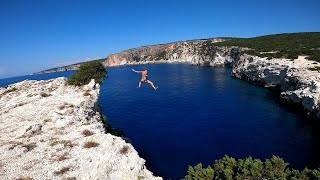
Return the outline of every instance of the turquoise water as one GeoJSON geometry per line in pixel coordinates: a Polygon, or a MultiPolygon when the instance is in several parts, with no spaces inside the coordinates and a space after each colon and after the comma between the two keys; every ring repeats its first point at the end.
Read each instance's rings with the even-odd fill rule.
{"type": "MultiPolygon", "coordinates": [[[[112,126],[122,130],[125,134],[127,141],[131,142],[140,156],[147,160],[147,167],[156,174],[167,179],[180,179],[186,174],[188,165],[194,165],[201,161],[204,165],[212,164],[214,160],[222,157],[226,154],[238,158],[244,158],[250,155],[254,158],[268,159],[274,154],[282,157],[295,168],[316,167],[320,164],[320,139],[319,128],[302,115],[280,104],[277,95],[272,93],[268,90],[231,77],[230,75],[231,69],[225,68],[213,68],[193,66],[182,64],[163,64],[159,65],[148,65],[134,66],[137,71],[146,67],[150,70],[149,79],[160,87],[156,92],[149,86],[144,83],[140,89],[136,88],[141,77],[131,71],[132,66],[110,68],[108,78],[101,87],[100,103],[104,112],[112,126]]],[[[45,75],[28,76],[29,79],[43,79],[61,76],[69,77],[73,72],[64,72],[45,75]]],[[[0,87],[17,80],[21,81],[25,77],[0,80],[0,87]]]]}

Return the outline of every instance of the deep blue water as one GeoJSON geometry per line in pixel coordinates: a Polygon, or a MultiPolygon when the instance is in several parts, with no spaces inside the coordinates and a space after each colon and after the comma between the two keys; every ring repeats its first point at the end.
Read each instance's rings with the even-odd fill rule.
{"type": "MultiPolygon", "coordinates": [[[[193,66],[182,64],[164,64],[160,65],[149,65],[133,66],[138,70],[147,67],[150,72],[148,78],[160,87],[156,92],[149,85],[143,84],[141,89],[136,88],[141,77],[131,71],[132,66],[110,68],[108,78],[102,86],[100,99],[100,103],[104,112],[112,126],[121,130],[139,153],[147,162],[147,167],[156,174],[167,179],[181,179],[187,172],[188,165],[194,165],[201,161],[204,165],[212,164],[215,159],[221,158],[226,154],[238,158],[244,158],[250,155],[254,158],[270,158],[273,154],[282,157],[295,168],[316,167],[320,164],[320,135],[318,126],[313,126],[310,120],[279,103],[277,96],[268,90],[231,77],[230,75],[231,69],[225,68],[213,68],[193,66]]],[[[42,79],[51,78],[63,75],[68,77],[74,72],[65,72],[48,75],[27,76],[30,79],[42,79]]],[[[0,86],[12,83],[14,78],[0,80],[0,86]]]]}
{"type": "Polygon", "coordinates": [[[75,71],[66,71],[64,72],[59,72],[47,74],[32,75],[28,75],[24,76],[14,77],[2,79],[0,79],[0,87],[3,87],[8,85],[11,84],[25,80],[46,80],[59,77],[65,77],[69,78],[71,75],[75,73],[75,71]]]}

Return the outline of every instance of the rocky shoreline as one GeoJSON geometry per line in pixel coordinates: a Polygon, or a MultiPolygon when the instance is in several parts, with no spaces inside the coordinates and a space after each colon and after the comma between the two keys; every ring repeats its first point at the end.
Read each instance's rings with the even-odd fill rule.
{"type": "Polygon", "coordinates": [[[28,80],[13,84],[5,88],[0,88],[0,179],[111,179],[161,179],[163,178],[153,176],[151,172],[146,169],[144,159],[140,158],[137,152],[132,145],[125,142],[122,138],[106,133],[99,112],[98,102],[100,87],[93,81],[82,87],[68,86],[66,78],[58,78],[45,81],[32,81],[28,80]]]}
{"type": "Polygon", "coordinates": [[[319,67],[320,63],[314,61],[306,60],[304,56],[299,56],[299,58],[294,60],[286,59],[270,59],[244,54],[234,61],[233,65],[232,76],[256,84],[275,90],[280,91],[280,97],[290,104],[303,109],[307,114],[316,119],[320,119],[320,109],[319,105],[320,87],[320,74],[317,67],[319,67]]]}
{"type": "Polygon", "coordinates": [[[320,119],[320,106],[319,102],[320,90],[320,63],[311,60],[307,60],[305,56],[300,56],[295,60],[280,58],[272,58],[274,59],[263,58],[242,53],[240,53],[248,48],[233,47],[206,46],[207,41],[188,41],[175,46],[172,50],[166,50],[169,52],[181,52],[179,53],[167,53],[163,59],[155,61],[144,60],[136,62],[129,59],[135,54],[143,57],[145,52],[151,51],[150,49],[136,50],[137,49],[120,52],[119,54],[113,55],[105,61],[105,66],[116,66],[142,64],[163,63],[188,63],[194,65],[214,67],[223,67],[225,66],[232,67],[232,73],[231,75],[242,80],[266,87],[280,92],[280,96],[284,101],[301,109],[313,118],[320,119]]]}
{"type": "MultiPolygon", "coordinates": [[[[320,63],[311,60],[307,60],[306,57],[301,56],[297,59],[293,60],[280,58],[280,59],[275,58],[271,59],[263,58],[246,54],[244,53],[248,48],[237,47],[231,46],[232,47],[215,46],[215,43],[224,41],[227,39],[214,38],[213,39],[201,40],[181,41],[172,43],[141,47],[127,50],[111,55],[102,62],[107,67],[130,65],[147,64],[172,63],[188,63],[194,65],[214,67],[221,67],[228,66],[233,68],[232,76],[243,80],[269,88],[274,89],[281,92],[280,97],[287,102],[301,108],[308,114],[316,119],[320,119],[319,91],[320,81],[319,73],[320,67],[320,63]]],[[[57,70],[77,69],[78,64],[61,68],[57,70]]],[[[49,73],[45,71],[38,73],[49,73]]]]}

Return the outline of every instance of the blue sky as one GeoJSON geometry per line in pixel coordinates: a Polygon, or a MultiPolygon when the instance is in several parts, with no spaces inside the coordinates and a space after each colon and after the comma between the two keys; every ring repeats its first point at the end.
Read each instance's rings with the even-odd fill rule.
{"type": "Polygon", "coordinates": [[[29,74],[38,71],[54,67],[92,59],[106,57],[110,54],[126,49],[144,45],[163,43],[182,40],[227,36],[238,37],[252,37],[262,35],[289,32],[320,32],[320,0],[222,0],[218,1],[212,0],[180,0],[107,0],[103,1],[91,0],[0,0],[0,78],[29,74]]]}

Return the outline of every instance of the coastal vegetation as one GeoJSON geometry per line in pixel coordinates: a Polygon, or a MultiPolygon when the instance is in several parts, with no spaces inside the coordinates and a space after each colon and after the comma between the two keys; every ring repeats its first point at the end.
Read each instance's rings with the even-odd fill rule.
{"type": "Polygon", "coordinates": [[[83,147],[86,148],[93,148],[99,146],[99,143],[93,141],[89,141],[85,143],[83,147]]]}
{"type": "Polygon", "coordinates": [[[320,179],[320,168],[311,170],[306,168],[301,171],[289,168],[289,163],[286,162],[281,158],[273,155],[271,159],[266,159],[264,162],[259,159],[254,159],[251,157],[244,159],[236,159],[225,155],[222,159],[216,160],[212,166],[203,167],[201,163],[193,167],[189,165],[188,173],[185,177],[185,180],[209,180],[218,179],[231,180],[235,179],[242,180],[244,179],[249,180],[262,179],[266,179],[299,180],[313,180],[320,179]]]}
{"type": "Polygon", "coordinates": [[[320,66],[315,66],[307,69],[310,69],[308,70],[315,71],[319,71],[320,70],[320,66]]]}
{"type": "Polygon", "coordinates": [[[80,65],[79,69],[75,74],[71,76],[69,81],[67,82],[71,85],[75,85],[78,86],[87,84],[89,83],[91,79],[95,79],[95,82],[101,84],[102,84],[104,80],[107,76],[107,71],[106,69],[100,61],[89,61],[91,62],[87,62],[80,65]]]}
{"type": "Polygon", "coordinates": [[[167,52],[166,51],[162,51],[158,53],[154,56],[155,61],[156,60],[161,60],[166,58],[167,52]]]}
{"type": "Polygon", "coordinates": [[[126,155],[127,154],[129,150],[129,146],[126,145],[124,146],[120,149],[120,153],[123,155],[126,155]]]}
{"type": "Polygon", "coordinates": [[[83,131],[82,134],[86,137],[90,136],[94,134],[93,132],[87,129],[83,131]]]}
{"type": "Polygon", "coordinates": [[[304,55],[308,56],[308,59],[315,60],[320,62],[320,32],[309,32],[307,33],[290,33],[270,35],[262,36],[251,38],[233,38],[224,42],[214,43],[214,45],[219,46],[233,46],[246,47],[251,49],[244,52],[251,55],[255,55],[260,57],[277,58],[281,58],[296,59],[300,55],[304,55]]]}
{"type": "MultiPolygon", "coordinates": [[[[81,64],[77,73],[71,76],[69,81],[67,82],[71,85],[81,86],[89,83],[91,79],[95,79],[96,84],[97,83],[102,84],[108,73],[106,69],[101,62],[102,61],[92,61],[81,64]]],[[[104,125],[106,132],[120,137],[124,135],[121,131],[114,128],[112,128],[107,119],[103,114],[100,106],[99,109],[100,118],[104,125]]],[[[83,93],[83,96],[91,96],[90,91],[88,90],[83,93]]],[[[66,105],[64,104],[57,108],[61,109],[60,110],[64,109],[66,105]]]]}

